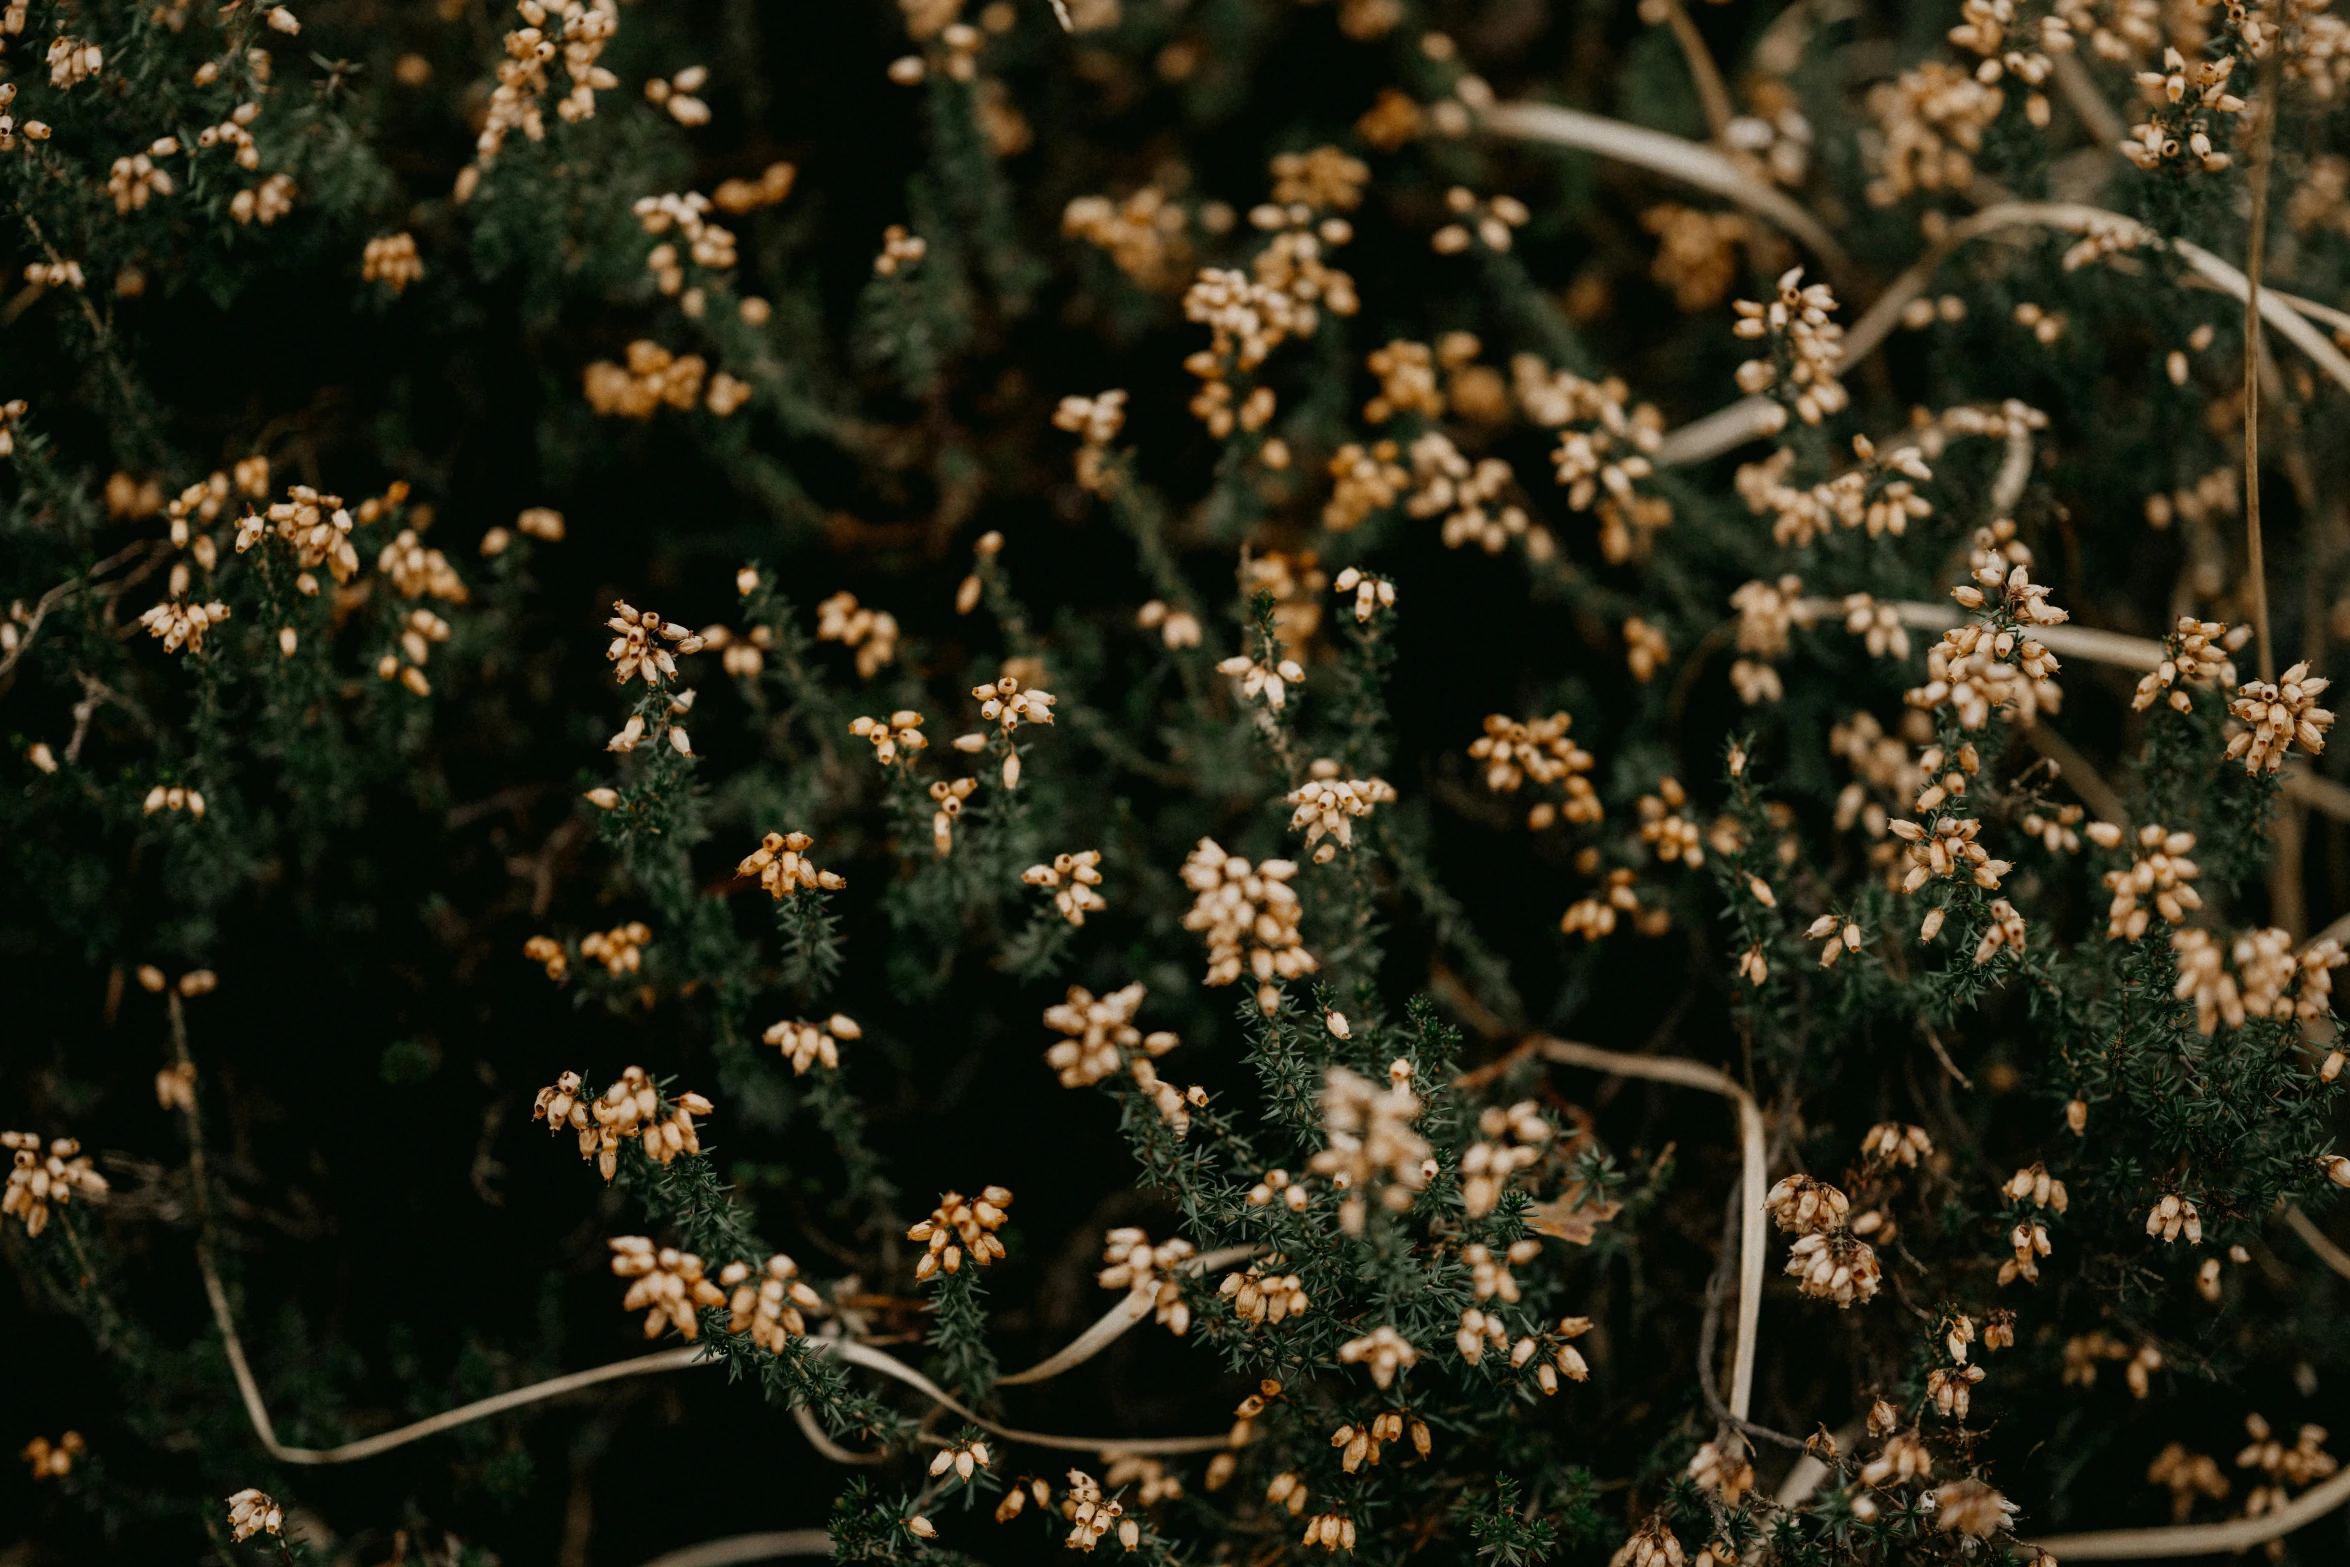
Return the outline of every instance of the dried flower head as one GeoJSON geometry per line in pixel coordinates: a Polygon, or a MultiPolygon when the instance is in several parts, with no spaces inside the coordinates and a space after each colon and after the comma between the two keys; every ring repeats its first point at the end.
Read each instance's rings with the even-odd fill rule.
{"type": "Polygon", "coordinates": [[[35,1482],[66,1477],[71,1473],[76,1458],[86,1450],[85,1440],[78,1431],[67,1430],[54,1444],[45,1436],[34,1436],[20,1452],[20,1456],[29,1466],[31,1477],[35,1482]]]}
{"type": "Polygon", "coordinates": [[[862,1030],[856,1022],[842,1014],[836,1013],[821,1023],[786,1020],[770,1025],[762,1034],[763,1042],[779,1047],[796,1075],[804,1075],[813,1065],[820,1064],[830,1071],[839,1067],[838,1043],[861,1038],[862,1030]]]}
{"type": "Polygon", "coordinates": [[[1412,1127],[1425,1105],[1411,1087],[1410,1064],[1400,1059],[1391,1064],[1385,1088],[1343,1067],[1330,1067],[1325,1074],[1322,1098],[1326,1146],[1311,1157],[1310,1168],[1345,1193],[1340,1210],[1341,1227],[1349,1235],[1363,1232],[1369,1194],[1376,1190],[1383,1207],[1392,1212],[1406,1212],[1430,1176],[1428,1142],[1412,1127]]]}
{"type": "Polygon", "coordinates": [[[1849,396],[1836,374],[1843,358],[1843,328],[1829,317],[1839,306],[1826,283],[1803,284],[1800,266],[1779,277],[1776,297],[1766,304],[1742,300],[1733,302],[1738,319],[1733,332],[1744,340],[1769,340],[1772,357],[1746,361],[1736,372],[1740,389],[1752,395],[1771,391],[1783,410],[1792,411],[1804,424],[1815,425],[1846,407],[1849,396]]]}
{"type": "Polygon", "coordinates": [[[1516,721],[1503,714],[1491,714],[1484,720],[1484,733],[1467,748],[1470,757],[1484,764],[1483,775],[1487,789],[1497,794],[1515,794],[1529,778],[1541,786],[1557,786],[1565,797],[1557,804],[1544,800],[1529,808],[1528,825],[1538,830],[1548,826],[1562,814],[1567,821],[1587,824],[1601,820],[1605,812],[1587,776],[1595,764],[1593,755],[1567,737],[1573,718],[1562,709],[1545,718],[1516,721]]]}
{"type": "MultiPolygon", "coordinates": [[[[1243,1271],[1227,1274],[1219,1285],[1218,1296],[1231,1301],[1236,1318],[1247,1326],[1278,1325],[1292,1315],[1301,1315],[1310,1308],[1310,1299],[1297,1275],[1271,1272],[1282,1263],[1277,1256],[1261,1264],[1253,1262],[1243,1271]]],[[[1302,1508],[1302,1494],[1292,1512],[1302,1508]]],[[[1302,1193],[1302,1186],[1288,1188],[1302,1193]]]]}
{"type": "Polygon", "coordinates": [[[748,1333],[756,1346],[778,1354],[786,1352],[792,1338],[806,1335],[805,1312],[822,1310],[822,1299],[798,1275],[797,1266],[789,1256],[777,1252],[757,1271],[741,1260],[729,1264],[719,1273],[718,1283],[732,1292],[726,1300],[730,1314],[726,1331],[737,1334],[748,1333]]]}
{"type": "Polygon", "coordinates": [[[605,655],[615,665],[617,682],[625,685],[631,677],[641,677],[647,686],[658,686],[664,678],[675,679],[677,672],[672,653],[685,656],[702,650],[702,639],[683,626],[663,621],[655,611],[640,611],[622,601],[615,601],[614,614],[606,623],[616,634],[605,655]]]}
{"type": "Polygon", "coordinates": [[[1341,848],[1353,848],[1353,820],[1369,817],[1375,805],[1394,801],[1396,791],[1382,779],[1346,780],[1336,779],[1337,763],[1320,758],[1312,764],[1309,779],[1284,797],[1293,810],[1289,829],[1304,832],[1309,847],[1319,844],[1312,853],[1316,863],[1328,863],[1341,848]],[[1326,835],[1334,841],[1321,842],[1326,835]]]}
{"type": "Polygon", "coordinates": [[[2252,628],[2248,625],[2230,630],[2222,624],[2182,616],[2166,640],[2162,662],[2139,681],[2131,703],[2134,710],[2145,711],[2160,698],[2182,713],[2193,709],[2188,687],[2215,685],[2236,686],[2236,670],[2229,656],[2248,642],[2252,628]]]}
{"type": "Polygon", "coordinates": [[[0,1192],[0,1216],[14,1215],[23,1225],[28,1237],[38,1237],[47,1226],[51,1207],[66,1208],[78,1194],[85,1202],[102,1202],[110,1187],[73,1138],[52,1139],[44,1151],[37,1133],[9,1131],[0,1133],[0,1146],[12,1150],[12,1162],[4,1192],[0,1192]]]}
{"type": "Polygon", "coordinates": [[[953,1191],[945,1192],[930,1217],[909,1228],[905,1238],[928,1243],[915,1268],[916,1281],[925,1280],[941,1270],[951,1275],[960,1271],[966,1252],[981,1267],[1006,1254],[995,1233],[1007,1220],[1006,1210],[1014,1200],[1011,1192],[998,1186],[988,1186],[973,1200],[953,1191]]]}
{"type": "Polygon", "coordinates": [[[921,731],[924,716],[911,708],[893,711],[887,718],[859,716],[848,726],[852,735],[866,740],[871,744],[876,762],[886,767],[904,757],[910,762],[914,754],[927,747],[927,738],[921,731]]]}
{"type": "Polygon", "coordinates": [[[2189,883],[2201,874],[2197,864],[2187,857],[2195,847],[2195,835],[2151,825],[2141,828],[2137,836],[2137,855],[2129,869],[2107,872],[2103,884],[2113,893],[2107,928],[2109,939],[2135,941],[2144,934],[2154,913],[2174,924],[2184,919],[2186,912],[2202,908],[2201,896],[2189,883]],[[2141,900],[2150,900],[2152,911],[2142,905],[2141,900]]]}
{"type": "Polygon", "coordinates": [[[700,1337],[699,1311],[726,1306],[728,1297],[718,1284],[705,1276],[702,1258],[673,1248],[657,1248],[647,1236],[625,1236],[610,1240],[612,1273],[633,1280],[622,1301],[623,1310],[645,1310],[644,1333],[649,1340],[671,1327],[690,1342],[700,1337]]]}
{"type": "Polygon", "coordinates": [[[2322,754],[2333,714],[2314,703],[2330,685],[2328,678],[2311,676],[2306,662],[2289,667],[2275,684],[2253,680],[2241,687],[2228,712],[2248,726],[2231,737],[2223,754],[2229,759],[2242,758],[2248,774],[2277,771],[2295,741],[2310,755],[2322,754]]]}
{"type": "Polygon", "coordinates": [[[583,957],[594,959],[603,963],[608,974],[614,977],[637,972],[642,965],[642,949],[650,943],[651,931],[642,921],[632,921],[603,932],[592,932],[580,939],[579,949],[583,957]]]}
{"type": "Polygon", "coordinates": [[[1799,1280],[1799,1287],[1805,1295],[1834,1301],[1841,1309],[1873,1298],[1881,1284],[1881,1271],[1872,1246],[1847,1232],[1814,1231],[1800,1236],[1791,1248],[1785,1271],[1799,1280]]]}
{"type": "Polygon", "coordinates": [[[1056,909],[1071,926],[1083,926],[1088,912],[1099,912],[1107,906],[1097,889],[1102,881],[1099,850],[1088,850],[1059,854],[1051,863],[1031,866],[1022,874],[1025,884],[1053,890],[1056,909]]]}
{"type": "Polygon", "coordinates": [[[1932,1140],[1924,1128],[1895,1122],[1883,1122],[1872,1126],[1862,1139],[1860,1154],[1865,1164],[1890,1166],[1896,1163],[1914,1169],[1922,1157],[1930,1157],[1933,1152],[1932,1140]]]}
{"type": "Polygon", "coordinates": [[[1278,982],[1298,978],[1319,968],[1315,957],[1304,949],[1298,927],[1301,907],[1290,882],[1298,868],[1293,860],[1268,860],[1254,863],[1229,854],[1212,839],[1203,838],[1185,861],[1181,874],[1195,901],[1183,920],[1184,928],[1203,934],[1208,948],[1208,968],[1204,982],[1211,986],[1234,983],[1247,971],[1257,982],[1259,1007],[1269,1015],[1280,1005],[1278,982]]]}
{"type": "Polygon", "coordinates": [[[1943,1532],[1960,1534],[1979,1539],[1987,1538],[2007,1528],[2016,1508],[2003,1494],[1982,1481],[1969,1478],[1946,1483],[1934,1494],[1936,1527],[1943,1532]]]}
{"type": "Polygon", "coordinates": [[[616,1173],[620,1143],[637,1140],[647,1156],[666,1166],[681,1154],[699,1154],[700,1148],[694,1117],[712,1114],[714,1105],[702,1095],[688,1091],[665,1102],[661,1093],[641,1068],[631,1065],[599,1098],[583,1098],[580,1074],[566,1071],[553,1086],[541,1089],[534,1102],[533,1119],[545,1119],[551,1133],[567,1129],[575,1133],[582,1159],[595,1158],[602,1177],[609,1183],[616,1173]]]}
{"type": "Polygon", "coordinates": [[[861,607],[854,595],[844,591],[833,594],[817,605],[817,640],[837,642],[856,651],[856,668],[860,677],[868,679],[895,659],[899,630],[897,621],[889,613],[861,607]]]}
{"type": "Polygon", "coordinates": [[[1377,1387],[1384,1390],[1391,1386],[1398,1372],[1410,1369],[1419,1359],[1419,1351],[1391,1326],[1381,1325],[1370,1332],[1347,1341],[1339,1346],[1338,1357],[1343,1364],[1364,1364],[1377,1387]]]}
{"type": "Polygon", "coordinates": [[[2161,1239],[2165,1244],[2173,1244],[2183,1236],[2192,1245],[2202,1244],[2203,1232],[2199,1214],[2194,1203],[2178,1193],[2164,1195],[2148,1212],[2145,1229],[2148,1236],[2161,1239]]]}
{"type": "Polygon", "coordinates": [[[1471,1219],[1490,1213],[1517,1173],[1539,1162],[1555,1136],[1555,1128],[1539,1114],[1534,1101],[1526,1100],[1504,1107],[1492,1106],[1481,1112],[1477,1123],[1479,1139],[1462,1152],[1460,1169],[1464,1210],[1471,1219]]]}
{"type": "Polygon", "coordinates": [[[788,834],[767,833],[759,847],[737,865],[736,876],[752,878],[778,902],[803,890],[836,891],[846,887],[845,879],[833,872],[818,869],[806,855],[814,840],[807,834],[795,831],[788,834]]]}
{"type": "Polygon", "coordinates": [[[227,1520],[232,1532],[232,1542],[241,1542],[254,1534],[265,1532],[273,1536],[282,1534],[284,1521],[282,1509],[270,1496],[254,1488],[245,1488],[226,1499],[229,1508],[227,1520]]]}
{"type": "Polygon", "coordinates": [[[370,238],[362,249],[362,281],[370,283],[382,283],[396,294],[423,277],[425,271],[413,234],[402,232],[370,238]]]}

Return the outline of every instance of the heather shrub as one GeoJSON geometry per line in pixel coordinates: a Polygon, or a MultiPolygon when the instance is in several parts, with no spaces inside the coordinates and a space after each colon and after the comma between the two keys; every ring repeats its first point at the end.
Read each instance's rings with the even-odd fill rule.
{"type": "Polygon", "coordinates": [[[2350,790],[2331,776],[2328,671],[2350,628],[2350,28],[2316,3],[1532,4],[1525,0],[999,0],[254,6],[11,0],[0,6],[0,944],[12,975],[0,1055],[13,1513],[0,1561],[622,1564],[1023,1561],[1074,1549],[1162,1562],[1869,1563],[2154,1559],[2231,1551],[2341,1561],[2349,1490],[2323,1429],[2349,1371],[2334,981],[2350,926],[2350,790]]]}

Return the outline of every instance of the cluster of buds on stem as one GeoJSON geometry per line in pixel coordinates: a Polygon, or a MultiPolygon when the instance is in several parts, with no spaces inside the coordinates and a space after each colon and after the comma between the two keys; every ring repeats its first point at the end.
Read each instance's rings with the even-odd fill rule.
{"type": "Polygon", "coordinates": [[[1480,1218],[1491,1211],[1517,1172],[1539,1162],[1555,1134],[1555,1128],[1538,1113],[1536,1104],[1528,1099],[1506,1107],[1487,1107],[1477,1121],[1480,1139],[1463,1153],[1460,1169],[1464,1210],[1469,1218],[1480,1218]]]}
{"type": "Polygon", "coordinates": [[[1871,1300],[1880,1288],[1881,1272],[1873,1247],[1853,1233],[1849,1222],[1850,1200],[1839,1188],[1803,1175],[1791,1175],[1778,1182],[1766,1197],[1766,1206],[1781,1229],[1798,1234],[1784,1270],[1799,1279],[1802,1294],[1834,1301],[1842,1309],[1871,1300]]]}
{"type": "Polygon", "coordinates": [[[1311,766],[1309,780],[1286,795],[1286,802],[1293,807],[1290,830],[1304,832],[1315,863],[1329,863],[1340,849],[1353,847],[1353,820],[1370,816],[1375,805],[1394,801],[1397,792],[1382,779],[1338,780],[1338,763],[1318,758],[1311,766]]]}
{"type": "Polygon", "coordinates": [[[987,1186],[975,1201],[952,1191],[944,1193],[930,1217],[908,1228],[906,1239],[928,1243],[926,1251],[916,1264],[916,1281],[926,1280],[942,1270],[950,1275],[960,1271],[966,1252],[981,1267],[1006,1254],[995,1233],[1008,1220],[1005,1211],[1013,1201],[1013,1193],[999,1186],[987,1186]]]}
{"type": "Polygon", "coordinates": [[[2230,759],[2241,758],[2248,774],[2277,771],[2294,742],[2310,755],[2322,754],[2334,714],[2314,703],[2330,687],[2330,679],[2310,675],[2306,661],[2289,667],[2275,684],[2255,680],[2242,686],[2228,708],[2231,714],[2248,726],[2231,737],[2223,754],[2230,759]]]}
{"type": "Polygon", "coordinates": [[[1309,1166],[1344,1194],[1340,1210],[1341,1229],[1349,1235],[1361,1234],[1366,1224],[1368,1193],[1376,1187],[1382,1206],[1391,1212],[1406,1212],[1436,1170],[1429,1145],[1412,1126],[1425,1106],[1411,1088],[1411,1064],[1400,1058],[1391,1064],[1385,1089],[1342,1066],[1327,1069],[1322,1097],[1327,1145],[1313,1155],[1309,1166]]]}
{"type": "Polygon", "coordinates": [[[1053,890],[1056,909],[1070,925],[1082,927],[1089,912],[1100,912],[1107,904],[1097,890],[1102,881],[1099,850],[1089,850],[1059,854],[1051,863],[1031,866],[1023,874],[1024,884],[1053,890]]]}
{"type": "Polygon", "coordinates": [[[738,864],[736,875],[754,879],[778,902],[803,890],[837,891],[845,887],[845,879],[831,871],[819,870],[805,854],[814,841],[808,834],[796,831],[788,834],[766,833],[761,846],[738,864]]]}
{"type": "Polygon", "coordinates": [[[788,1256],[777,1252],[757,1271],[740,1260],[729,1264],[719,1273],[718,1284],[730,1289],[728,1333],[748,1333],[756,1346],[780,1355],[793,1337],[806,1335],[805,1312],[822,1309],[822,1300],[799,1276],[795,1262],[788,1256]]]}
{"type": "Polygon", "coordinates": [[[706,1097],[691,1091],[677,1095],[664,1113],[662,1095],[641,1068],[631,1065],[599,1098],[583,1098],[580,1074],[565,1071],[554,1085],[541,1089],[534,1102],[533,1120],[545,1120],[551,1132],[567,1129],[575,1133],[582,1159],[594,1158],[607,1183],[615,1177],[620,1143],[636,1139],[647,1156],[666,1166],[682,1154],[699,1154],[700,1148],[694,1117],[710,1115],[715,1107],[706,1097]]]}
{"type": "Polygon", "coordinates": [[[1253,1263],[1244,1271],[1226,1275],[1219,1285],[1218,1296],[1231,1300],[1236,1318],[1250,1326],[1280,1323],[1290,1316],[1302,1315],[1310,1307],[1310,1299],[1296,1274],[1271,1274],[1266,1267],[1281,1267],[1282,1258],[1273,1257],[1264,1265],[1253,1263]]]}
{"type": "Polygon", "coordinates": [[[703,649],[703,640],[684,626],[666,622],[654,611],[640,611],[623,601],[614,601],[614,615],[605,622],[616,634],[607,650],[607,658],[615,665],[617,682],[624,684],[634,676],[652,687],[677,676],[674,655],[689,655],[703,649]]]}
{"type": "Polygon", "coordinates": [[[872,746],[876,762],[885,767],[897,761],[902,754],[909,759],[927,745],[927,738],[920,732],[924,717],[917,710],[896,710],[886,718],[861,716],[853,720],[849,727],[853,736],[867,740],[872,746]]]}
{"type": "Polygon", "coordinates": [[[725,1306],[729,1300],[717,1283],[706,1277],[701,1257],[672,1248],[658,1248],[645,1236],[623,1236],[610,1241],[613,1274],[633,1280],[622,1301],[623,1310],[645,1310],[644,1334],[648,1339],[656,1337],[672,1326],[688,1341],[699,1339],[699,1310],[725,1306]]]}
{"type": "Polygon", "coordinates": [[[0,1190],[0,1216],[13,1215],[21,1222],[29,1236],[38,1237],[47,1226],[51,1206],[67,1207],[78,1194],[86,1203],[102,1200],[110,1188],[73,1138],[52,1139],[45,1152],[37,1133],[9,1131],[0,1133],[0,1146],[11,1150],[13,1157],[4,1192],[0,1190]]]}
{"type": "Polygon", "coordinates": [[[861,1039],[861,1026],[843,1014],[836,1013],[822,1023],[789,1020],[779,1021],[763,1031],[763,1042],[778,1047],[791,1065],[795,1076],[804,1074],[813,1066],[819,1063],[828,1070],[839,1067],[838,1042],[861,1039]]]}

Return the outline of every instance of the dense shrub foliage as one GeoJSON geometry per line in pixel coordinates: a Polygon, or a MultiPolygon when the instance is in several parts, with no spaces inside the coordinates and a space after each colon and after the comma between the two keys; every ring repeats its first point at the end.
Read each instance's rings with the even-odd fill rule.
{"type": "Polygon", "coordinates": [[[2315,0],[1967,0],[1963,7],[1762,0],[835,0],[830,5],[9,0],[0,12],[0,927],[10,1452],[5,1561],[633,1562],[767,1559],[1000,1561],[1095,1549],[1161,1562],[1858,1563],[2045,1559],[2085,1532],[2243,1521],[2203,1543],[2341,1560],[2345,1488],[2325,1447],[2346,1354],[2332,914],[2350,908],[2350,791],[2328,779],[2326,669],[2350,626],[2350,32],[2315,0]]]}

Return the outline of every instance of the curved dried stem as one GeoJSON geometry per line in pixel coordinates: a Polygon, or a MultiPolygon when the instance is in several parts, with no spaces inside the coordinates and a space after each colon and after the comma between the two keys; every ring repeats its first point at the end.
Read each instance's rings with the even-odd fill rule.
{"type": "MultiPolygon", "coordinates": [[[[2165,653],[2161,641],[2084,627],[2060,625],[2032,628],[2032,638],[2059,655],[2141,672],[2157,669],[2165,653]]],[[[1942,631],[1958,627],[1965,617],[1954,605],[1901,600],[1891,605],[1903,625],[1911,630],[1942,631]]],[[[1844,614],[1842,601],[1826,597],[1801,600],[1796,608],[1815,619],[1834,619],[1844,614]]]]}
{"type": "Polygon", "coordinates": [[[2160,1559],[2238,1552],[2288,1534],[2350,1502],[2350,1470],[2345,1470],[2276,1510],[2256,1517],[2212,1524],[2171,1526],[2095,1532],[2046,1538],[2033,1543],[2062,1561],[2160,1559]]]}
{"type": "MultiPolygon", "coordinates": [[[[616,1380],[708,1364],[703,1346],[686,1345],[568,1374],[490,1396],[386,1432],[327,1449],[295,1447],[280,1442],[250,1365],[213,1257],[214,1230],[206,1181],[201,1119],[191,1102],[184,1110],[191,1147],[190,1166],[199,1225],[197,1261],[218,1332],[248,1418],[264,1449],[278,1462],[308,1466],[339,1464],[369,1458],[466,1424],[616,1380]]],[[[1231,1445],[1227,1435],[1168,1438],[1085,1438],[1024,1431],[999,1425],[965,1408],[926,1377],[883,1352],[842,1339],[808,1339],[809,1347],[898,1380],[954,1413],[1005,1439],[1060,1450],[1151,1455],[1208,1451],[1231,1445]]],[[[1038,1382],[1084,1362],[1150,1313],[1150,1306],[1129,1295],[1067,1348],[1003,1382],[1038,1382]]],[[[795,1411],[813,1447],[832,1462],[865,1463],[873,1458],[838,1447],[801,1411],[795,1411]]],[[[1194,1273],[1236,1262],[1254,1253],[1255,1247],[1234,1247],[1201,1255],[1188,1265],[1194,1273]]],[[[168,997],[176,1059],[192,1065],[179,997],[168,997]]]]}
{"type": "Polygon", "coordinates": [[[1125,1438],[1070,1437],[1003,1426],[969,1409],[923,1374],[891,1356],[863,1344],[841,1339],[808,1339],[810,1348],[899,1381],[953,1414],[1006,1440],[1049,1449],[1112,1455],[1160,1456],[1215,1451],[1235,1445],[1228,1433],[1197,1437],[1125,1438]]]}
{"type": "Polygon", "coordinates": [[[1743,1165],[1736,1340],[1728,1407],[1736,1421],[1745,1422],[1750,1413],[1767,1235],[1766,1211],[1767,1163],[1762,1117],[1750,1093],[1725,1071],[1683,1058],[1628,1055],[1566,1040],[1543,1037],[1537,1048],[1543,1059],[1610,1073],[1672,1083],[1719,1094],[1733,1102],[1739,1119],[1743,1165]]]}
{"type": "Polygon", "coordinates": [[[827,1529],[802,1529],[731,1536],[665,1553],[645,1563],[643,1567],[738,1567],[743,1564],[803,1556],[829,1555],[833,1546],[827,1529]]]}
{"type": "Polygon", "coordinates": [[[1735,110],[1722,74],[1702,36],[1681,0],[1663,0],[1665,18],[1683,54],[1712,135],[1717,140],[1723,139],[1735,110]]]}
{"type": "Polygon", "coordinates": [[[2332,1242],[2297,1205],[2288,1203],[2282,1208],[2287,1223],[2323,1263],[2338,1274],[2350,1279],[2350,1255],[2332,1242]]]}
{"type": "MultiPolygon", "coordinates": [[[[1138,1323],[1151,1317],[1155,1308],[1151,1295],[1137,1293],[1128,1295],[1077,1338],[1045,1360],[1022,1371],[998,1377],[997,1385],[1020,1385],[1043,1381],[1058,1375],[1090,1359],[1138,1323]]],[[[1180,1270],[1195,1277],[1212,1268],[1226,1266],[1254,1255],[1262,1248],[1254,1246],[1238,1246],[1203,1254],[1185,1261],[1180,1270]]]]}
{"type": "MultiPolygon", "coordinates": [[[[1939,242],[1887,287],[1844,335],[1845,365],[1850,366],[1874,351],[1890,336],[1906,306],[1926,292],[1943,262],[1966,243],[2004,230],[2037,227],[2075,233],[2116,231],[2145,233],[2145,242],[2166,246],[2206,283],[2243,301],[2255,294],[2245,274],[2213,254],[2185,240],[2162,240],[2125,216],[2086,204],[2054,202],[2006,202],[1991,205],[1952,224],[1939,242]]],[[[1779,411],[1765,398],[1749,396],[1666,434],[1654,460],[1667,466],[1704,461],[1767,434],[1779,411]]],[[[2343,388],[2350,389],[2350,359],[2304,317],[2294,296],[2261,289],[2256,307],[2260,319],[2297,347],[2343,388]]]]}
{"type": "Polygon", "coordinates": [[[1826,228],[1797,202],[1718,151],[1684,139],[1583,112],[1546,104],[1506,103],[1487,108],[1479,122],[1489,132],[1510,138],[1578,149],[1640,167],[1733,202],[1784,231],[1812,251],[1832,275],[1840,277],[1849,271],[1849,258],[1826,228]]]}

